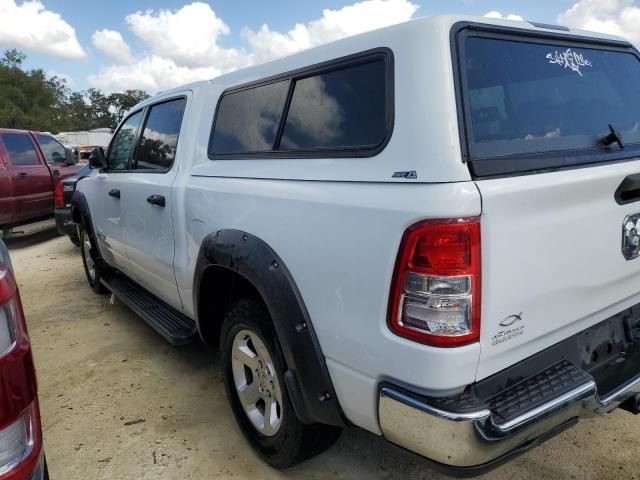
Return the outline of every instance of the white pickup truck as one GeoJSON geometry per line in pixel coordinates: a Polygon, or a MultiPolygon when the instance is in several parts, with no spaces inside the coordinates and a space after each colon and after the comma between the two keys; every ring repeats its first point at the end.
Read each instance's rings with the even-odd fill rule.
{"type": "Polygon", "coordinates": [[[343,426],[356,425],[429,459],[431,466],[456,474],[477,474],[529,449],[585,417],[606,413],[619,406],[637,414],[640,388],[640,156],[640,55],[623,39],[550,25],[471,17],[447,16],[420,19],[353,37],[213,79],[158,94],[135,107],[119,126],[106,153],[94,149],[91,175],[79,182],[71,214],[79,225],[86,276],[95,291],[110,290],[173,344],[185,343],[197,336],[220,349],[226,390],[236,419],[252,446],[273,466],[290,466],[331,445],[343,426]]]}

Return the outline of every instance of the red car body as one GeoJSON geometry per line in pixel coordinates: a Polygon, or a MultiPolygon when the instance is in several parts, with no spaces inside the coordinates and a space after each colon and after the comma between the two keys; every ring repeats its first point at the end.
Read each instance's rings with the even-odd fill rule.
{"type": "Polygon", "coordinates": [[[54,210],[54,192],[57,185],[61,180],[76,173],[82,166],[73,163],[73,157],[67,149],[50,135],[45,133],[19,130],[0,129],[0,227],[9,227],[52,215],[54,210]]]}
{"type": "Polygon", "coordinates": [[[48,474],[44,457],[36,377],[30,342],[17,284],[14,277],[7,249],[0,238],[0,480],[48,480],[48,474]]]}

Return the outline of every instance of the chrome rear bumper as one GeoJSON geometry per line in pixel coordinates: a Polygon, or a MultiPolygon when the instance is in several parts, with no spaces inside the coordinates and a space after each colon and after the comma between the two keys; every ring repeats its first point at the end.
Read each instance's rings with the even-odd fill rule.
{"type": "Polygon", "coordinates": [[[421,396],[390,384],[381,385],[379,396],[379,421],[384,437],[391,442],[447,467],[459,468],[463,470],[473,469],[499,462],[501,458],[537,445],[579,418],[590,417],[609,412],[626,400],[640,393],[640,376],[636,377],[603,398],[599,398],[595,382],[586,374],[587,380],[564,393],[517,415],[507,421],[502,421],[489,405],[470,406],[467,401],[457,402],[448,398],[445,409],[441,400],[421,396]]]}

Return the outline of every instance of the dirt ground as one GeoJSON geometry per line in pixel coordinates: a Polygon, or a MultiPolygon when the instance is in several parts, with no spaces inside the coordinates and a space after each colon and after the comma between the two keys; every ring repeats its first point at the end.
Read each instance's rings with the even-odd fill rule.
{"type": "MultiPolygon", "coordinates": [[[[52,479],[199,479],[222,478],[247,479],[440,479],[445,477],[428,469],[425,463],[367,432],[354,428],[345,431],[338,443],[326,453],[298,467],[280,472],[265,466],[245,443],[229,410],[221,383],[219,362],[215,354],[199,343],[185,348],[173,348],[121,303],[109,304],[110,296],[97,296],[86,286],[79,251],[65,238],[46,232],[8,242],[21,292],[37,365],[45,444],[52,479]]],[[[606,417],[587,421],[482,478],[487,479],[640,479],[640,419],[622,411],[617,411],[606,417]]]]}

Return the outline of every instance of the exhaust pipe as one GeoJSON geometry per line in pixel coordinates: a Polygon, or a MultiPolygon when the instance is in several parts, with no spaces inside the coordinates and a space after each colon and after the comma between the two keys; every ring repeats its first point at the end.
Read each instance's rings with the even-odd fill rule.
{"type": "Polygon", "coordinates": [[[640,413],[640,393],[637,393],[632,397],[627,400],[620,405],[622,409],[630,412],[636,415],[640,413]]]}

